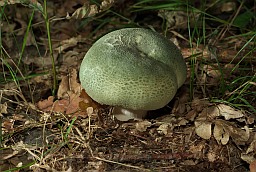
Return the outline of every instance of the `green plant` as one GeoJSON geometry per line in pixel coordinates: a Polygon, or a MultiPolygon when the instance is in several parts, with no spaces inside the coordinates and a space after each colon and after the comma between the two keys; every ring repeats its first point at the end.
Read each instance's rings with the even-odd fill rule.
{"type": "Polygon", "coordinates": [[[43,13],[43,14],[45,21],[47,33],[48,40],[48,44],[50,53],[50,56],[52,60],[52,73],[53,81],[52,94],[55,95],[57,90],[57,76],[55,64],[55,60],[54,60],[52,44],[50,29],[50,22],[48,18],[47,5],[47,0],[44,0],[43,13]]]}

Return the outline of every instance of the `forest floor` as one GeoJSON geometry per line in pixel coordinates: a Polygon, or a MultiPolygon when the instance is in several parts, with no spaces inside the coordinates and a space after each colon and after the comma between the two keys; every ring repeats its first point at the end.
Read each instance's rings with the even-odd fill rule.
{"type": "MultiPolygon", "coordinates": [[[[44,6],[35,1],[27,4],[15,3],[6,5],[0,4],[2,9],[1,51],[0,98],[0,171],[61,171],[65,172],[78,171],[204,171],[234,171],[239,172],[256,171],[256,162],[254,156],[256,150],[255,119],[255,112],[249,110],[248,106],[240,109],[236,108],[228,101],[241,94],[240,79],[255,75],[256,52],[246,47],[242,49],[245,45],[256,46],[243,36],[236,36],[237,31],[226,25],[206,26],[207,42],[196,42],[196,36],[190,40],[187,23],[187,15],[182,17],[184,13],[180,12],[168,15],[162,11],[150,11],[130,12],[130,8],[135,2],[131,0],[124,3],[112,1],[107,1],[98,8],[94,5],[85,4],[83,0],[67,1],[48,2],[47,9],[49,17],[53,56],[57,70],[57,76],[58,86],[56,92],[56,96],[52,96],[53,86],[52,62],[47,35],[47,30],[42,13],[36,10],[44,6]],[[94,42],[101,36],[111,31],[126,27],[137,27],[152,28],[172,41],[180,48],[186,62],[188,70],[187,79],[183,86],[179,89],[175,97],[168,105],[161,109],[149,112],[146,118],[140,121],[132,120],[125,122],[118,121],[111,114],[111,107],[98,105],[82,90],[78,75],[80,64],[85,54],[94,42]],[[163,29],[163,20],[168,21],[168,29],[163,29]],[[171,19],[176,15],[176,23],[172,26],[171,19]],[[230,91],[227,87],[233,87],[238,88],[230,91]],[[83,10],[88,11],[82,15],[83,10]]],[[[247,94],[247,99],[251,107],[256,107],[255,97],[247,94]]],[[[245,92],[255,92],[255,80],[246,83],[252,86],[245,92]]]]}

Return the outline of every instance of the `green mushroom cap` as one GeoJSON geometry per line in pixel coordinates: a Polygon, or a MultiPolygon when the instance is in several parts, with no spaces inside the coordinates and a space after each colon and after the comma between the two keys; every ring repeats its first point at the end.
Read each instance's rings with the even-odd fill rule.
{"type": "Polygon", "coordinates": [[[120,106],[126,108],[137,110],[153,110],[158,109],[166,105],[174,96],[177,90],[184,82],[186,78],[186,64],[178,48],[171,42],[159,34],[150,30],[139,28],[126,28],[111,32],[102,37],[93,44],[86,54],[82,62],[79,75],[82,86],[90,97],[100,103],[115,106],[120,106]]]}

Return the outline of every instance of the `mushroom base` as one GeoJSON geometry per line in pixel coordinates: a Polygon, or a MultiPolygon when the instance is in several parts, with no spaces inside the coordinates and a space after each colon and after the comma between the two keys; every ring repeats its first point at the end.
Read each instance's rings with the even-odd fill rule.
{"type": "Polygon", "coordinates": [[[120,121],[127,121],[131,119],[137,120],[141,120],[142,119],[147,115],[147,111],[145,110],[137,110],[127,109],[120,107],[114,107],[112,111],[113,115],[120,121]]]}

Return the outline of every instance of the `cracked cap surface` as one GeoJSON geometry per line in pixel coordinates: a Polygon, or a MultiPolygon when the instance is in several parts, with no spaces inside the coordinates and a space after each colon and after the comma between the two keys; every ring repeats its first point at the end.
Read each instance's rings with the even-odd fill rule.
{"type": "Polygon", "coordinates": [[[139,28],[126,28],[111,32],[102,37],[93,44],[86,54],[82,62],[79,75],[82,86],[90,97],[100,103],[115,106],[121,106],[125,108],[145,110],[151,110],[158,109],[166,105],[174,96],[177,90],[184,82],[186,78],[186,64],[178,48],[171,42],[159,34],[150,30],[139,28]]]}

